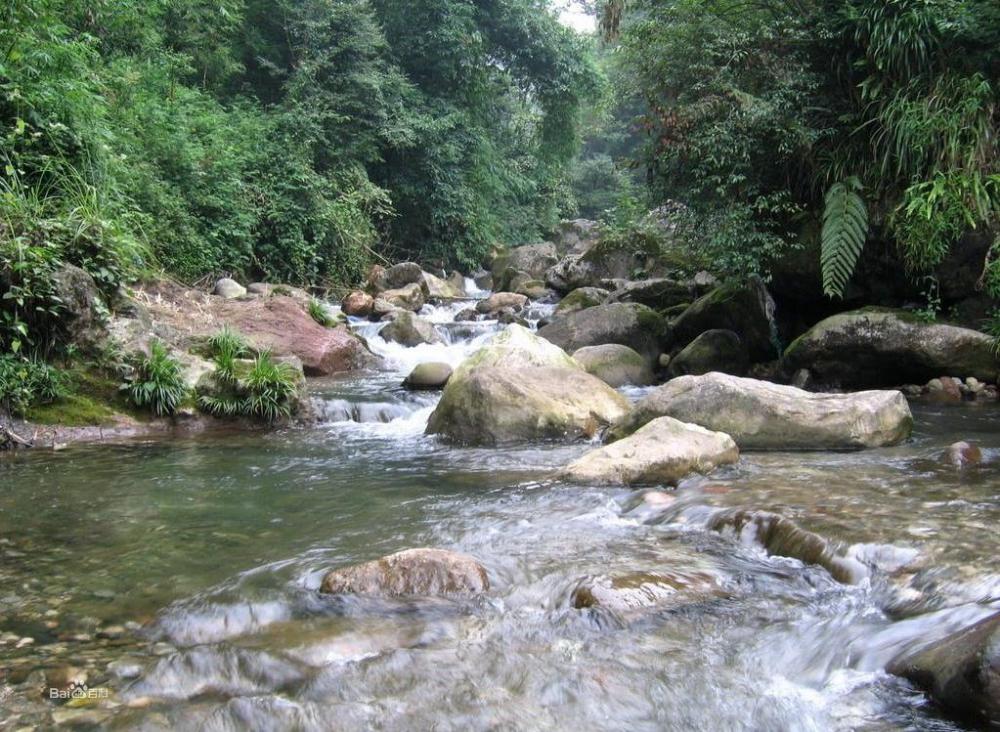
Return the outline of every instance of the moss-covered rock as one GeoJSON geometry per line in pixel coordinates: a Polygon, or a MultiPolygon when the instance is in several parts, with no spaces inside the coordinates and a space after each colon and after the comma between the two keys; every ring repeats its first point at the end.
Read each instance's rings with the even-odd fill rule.
{"type": "Polygon", "coordinates": [[[756,277],[752,277],[745,283],[728,283],[716,288],[693,303],[671,324],[676,345],[683,347],[690,343],[704,332],[712,330],[728,330],[737,334],[743,342],[752,363],[775,360],[780,354],[776,340],[774,321],[774,303],[762,281],[756,277]]]}
{"type": "Polygon", "coordinates": [[[584,347],[614,343],[628,346],[642,355],[652,367],[671,339],[665,318],[646,306],[630,303],[614,303],[587,308],[558,318],[539,330],[539,335],[567,351],[572,352],[584,347]]]}
{"type": "Polygon", "coordinates": [[[555,311],[556,316],[567,315],[591,307],[604,304],[610,295],[610,291],[602,288],[590,287],[582,287],[572,291],[559,302],[555,311]]]}
{"type": "Polygon", "coordinates": [[[573,357],[586,371],[600,379],[610,386],[617,388],[626,385],[644,386],[654,383],[654,376],[647,359],[629,347],[618,344],[604,344],[604,345],[585,347],[574,352],[573,357]]]}
{"type": "Polygon", "coordinates": [[[396,314],[395,318],[382,328],[379,334],[384,340],[401,344],[408,347],[412,347],[423,344],[434,344],[444,342],[431,323],[408,311],[404,311],[396,314]]]}
{"type": "Polygon", "coordinates": [[[741,376],[746,374],[748,367],[748,354],[740,337],[732,331],[719,329],[707,331],[699,336],[670,360],[670,375],[678,376],[687,374],[700,375],[715,371],[741,376]]]}
{"type": "Polygon", "coordinates": [[[892,386],[908,383],[921,383],[945,375],[963,378],[971,376],[983,381],[995,382],[1000,374],[1000,360],[994,350],[994,340],[986,334],[952,325],[923,322],[905,311],[873,308],[838,314],[823,320],[793,342],[785,351],[784,360],[789,372],[807,368],[818,384],[843,387],[892,386]]]}

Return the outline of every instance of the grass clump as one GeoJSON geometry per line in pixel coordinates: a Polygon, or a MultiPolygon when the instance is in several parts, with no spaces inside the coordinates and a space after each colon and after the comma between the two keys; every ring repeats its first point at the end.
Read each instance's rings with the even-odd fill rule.
{"type": "Polygon", "coordinates": [[[152,411],[156,416],[166,416],[174,414],[189,390],[182,377],[180,364],[170,356],[162,342],[152,341],[150,355],[142,359],[138,366],[134,379],[122,386],[131,403],[138,407],[152,411]]]}
{"type": "Polygon", "coordinates": [[[308,305],[308,312],[312,319],[323,327],[331,328],[338,326],[338,321],[328,310],[326,304],[316,298],[311,298],[308,305]]]}

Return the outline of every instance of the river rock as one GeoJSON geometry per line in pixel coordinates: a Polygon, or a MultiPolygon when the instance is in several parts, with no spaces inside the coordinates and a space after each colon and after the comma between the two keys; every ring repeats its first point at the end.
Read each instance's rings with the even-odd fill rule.
{"type": "Polygon", "coordinates": [[[465,297],[464,282],[459,274],[458,282],[451,279],[446,280],[429,273],[422,272],[422,286],[428,300],[437,301],[448,301],[458,299],[465,297]]]}
{"type": "Polygon", "coordinates": [[[611,300],[617,302],[633,302],[643,304],[660,310],[686,303],[691,303],[695,296],[695,288],[693,282],[683,281],[667,278],[651,278],[646,280],[632,281],[622,281],[611,296],[611,300]]]}
{"type": "Polygon", "coordinates": [[[574,352],[573,357],[586,371],[600,379],[610,386],[616,388],[627,385],[644,386],[654,383],[654,376],[647,359],[629,347],[618,344],[605,344],[603,345],[585,347],[574,352]]]}
{"type": "Polygon", "coordinates": [[[789,369],[808,368],[820,383],[847,388],[866,386],[888,386],[905,383],[924,383],[943,374],[994,382],[1000,372],[1000,361],[993,350],[993,339],[984,333],[941,323],[927,323],[904,311],[868,308],[839,314],[823,320],[793,342],[785,352],[785,363],[789,369]]]}
{"type": "Polygon", "coordinates": [[[596,243],[599,230],[599,224],[592,220],[584,219],[562,220],[551,238],[558,252],[562,256],[573,253],[579,254],[584,252],[596,243]]]}
{"type": "Polygon", "coordinates": [[[419,596],[430,597],[479,595],[489,589],[489,580],[485,568],[471,556],[451,551],[429,548],[418,548],[405,550],[362,564],[331,571],[323,578],[320,591],[326,594],[354,594],[385,597],[419,596]]]}
{"type": "Polygon", "coordinates": [[[613,280],[629,280],[648,269],[655,261],[659,254],[658,246],[652,243],[645,247],[631,241],[604,239],[597,242],[582,252],[569,254],[548,270],[545,275],[546,283],[558,292],[567,293],[577,288],[591,286],[602,287],[607,282],[613,280]]]}
{"type": "Polygon", "coordinates": [[[220,305],[217,311],[221,321],[228,324],[247,338],[251,345],[259,350],[270,349],[275,356],[296,356],[302,361],[306,376],[323,376],[372,366],[378,363],[378,357],[371,353],[363,341],[345,326],[326,328],[315,322],[300,304],[290,297],[274,296],[250,301],[229,301],[220,305]]]}
{"type": "Polygon", "coordinates": [[[906,398],[899,391],[871,391],[848,394],[817,394],[786,386],[718,373],[711,373],[700,376],[683,376],[672,380],[640,400],[630,414],[612,428],[609,436],[613,439],[624,437],[657,417],[668,416],[731,435],[741,449],[760,450],[789,450],[856,449],[894,445],[906,439],[911,432],[913,420],[906,398]]]}
{"type": "Polygon", "coordinates": [[[379,299],[383,300],[394,307],[415,312],[420,310],[425,303],[425,296],[421,285],[417,283],[411,283],[397,289],[389,289],[382,292],[379,299]]]}
{"type": "Polygon", "coordinates": [[[420,265],[413,262],[402,262],[389,267],[384,273],[384,289],[390,290],[395,289],[400,289],[412,284],[416,284],[423,288],[425,274],[420,265]]]}
{"type": "Polygon", "coordinates": [[[372,314],[374,306],[374,297],[367,293],[362,291],[353,291],[343,298],[341,305],[342,310],[347,316],[368,317],[372,314]]]}
{"type": "Polygon", "coordinates": [[[721,594],[718,579],[707,572],[681,572],[658,570],[649,572],[640,572],[612,577],[604,576],[590,577],[580,581],[571,594],[570,603],[575,609],[603,608],[627,617],[637,611],[700,601],[721,594]]]}
{"type": "Polygon", "coordinates": [[[493,290],[493,281],[492,274],[485,270],[479,270],[473,273],[472,278],[478,288],[482,290],[493,290]]]}
{"type": "Polygon", "coordinates": [[[494,314],[506,308],[511,308],[515,310],[521,310],[528,302],[528,298],[522,294],[507,292],[498,292],[489,296],[488,298],[477,303],[476,308],[477,312],[484,314],[494,314]]]}
{"type": "Polygon", "coordinates": [[[546,286],[544,281],[536,279],[528,279],[519,282],[512,288],[516,293],[524,295],[531,300],[542,300],[547,298],[553,294],[546,286]]]}
{"type": "Polygon", "coordinates": [[[749,364],[748,353],[740,337],[734,331],[717,329],[704,332],[671,359],[670,366],[670,373],[675,376],[688,374],[700,375],[715,371],[741,376],[746,374],[749,364]]]}
{"type": "Polygon", "coordinates": [[[437,332],[432,324],[409,311],[402,311],[378,333],[386,341],[398,343],[408,347],[412,347],[423,344],[431,344],[442,343],[443,339],[437,332]]]}
{"type": "Polygon", "coordinates": [[[819,535],[801,528],[792,521],[775,513],[736,509],[718,512],[709,522],[708,529],[724,533],[730,533],[743,542],[749,539],[757,542],[771,555],[793,558],[807,564],[820,566],[827,570],[834,579],[845,584],[858,584],[869,576],[867,568],[857,560],[838,554],[835,547],[819,535]]]}
{"type": "Polygon", "coordinates": [[[564,297],[557,305],[555,312],[558,316],[567,315],[591,307],[603,304],[607,301],[610,294],[609,290],[593,287],[585,287],[575,289],[564,297]]]}
{"type": "Polygon", "coordinates": [[[430,362],[417,365],[406,378],[403,383],[406,388],[417,390],[432,390],[444,388],[453,373],[453,369],[449,364],[438,362],[430,362]]]}
{"type": "Polygon", "coordinates": [[[780,355],[775,344],[773,319],[774,302],[760,278],[752,276],[745,284],[733,283],[720,286],[692,303],[672,324],[675,342],[684,347],[706,331],[722,329],[734,332],[740,337],[752,362],[763,362],[773,360],[780,355]]]}
{"type": "Polygon", "coordinates": [[[215,284],[213,290],[214,295],[227,299],[233,299],[242,297],[246,295],[248,290],[231,278],[221,278],[215,284]]]}
{"type": "Polygon", "coordinates": [[[906,678],[918,687],[928,692],[932,698],[948,711],[967,719],[1000,723],[1000,612],[928,646],[902,654],[890,662],[887,668],[889,673],[906,678]]]}
{"type": "Polygon", "coordinates": [[[588,484],[634,485],[641,484],[674,484],[691,473],[709,473],[719,465],[735,463],[740,454],[735,443],[728,435],[666,417],[661,417],[652,421],[630,436],[586,454],[560,471],[559,477],[565,480],[588,484]]]}
{"type": "Polygon", "coordinates": [[[980,449],[974,445],[964,441],[960,441],[949,446],[944,455],[944,460],[947,464],[957,468],[965,468],[977,465],[982,462],[982,454],[980,449]]]}
{"type": "Polygon", "coordinates": [[[511,279],[518,273],[522,273],[530,279],[543,279],[547,270],[558,262],[558,253],[554,244],[549,242],[522,246],[512,248],[498,255],[492,263],[492,276],[494,285],[499,289],[504,289],[510,286],[511,279]]]}
{"type": "Polygon", "coordinates": [[[614,343],[628,346],[642,355],[651,366],[655,364],[664,346],[669,340],[669,329],[664,318],[651,309],[643,305],[628,303],[614,303],[587,308],[558,318],[539,330],[539,335],[569,352],[573,352],[584,347],[614,343]]]}
{"type": "Polygon", "coordinates": [[[439,434],[457,443],[488,445],[535,439],[564,439],[593,435],[599,429],[624,415],[628,408],[627,400],[598,379],[584,372],[578,363],[557,347],[518,325],[512,325],[467,359],[456,369],[428,423],[427,434],[439,434]]]}

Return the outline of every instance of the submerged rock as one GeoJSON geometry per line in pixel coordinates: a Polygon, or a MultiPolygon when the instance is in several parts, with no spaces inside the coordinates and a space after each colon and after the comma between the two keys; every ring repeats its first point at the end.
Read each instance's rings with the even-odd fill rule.
{"type": "Polygon", "coordinates": [[[518,325],[512,325],[463,362],[454,373],[428,423],[427,433],[441,435],[453,441],[466,444],[494,444],[533,439],[565,439],[593,435],[598,429],[622,417],[629,407],[626,399],[598,379],[584,372],[578,363],[557,347],[518,325]]]}
{"type": "Polygon", "coordinates": [[[748,353],[741,339],[735,332],[727,330],[712,330],[704,332],[672,358],[670,364],[670,374],[675,375],[700,375],[715,371],[741,376],[746,374],[749,364],[748,353]]]}
{"type": "Polygon", "coordinates": [[[585,347],[608,344],[618,344],[628,346],[643,356],[651,366],[655,364],[669,338],[669,330],[665,318],[646,306],[632,303],[616,303],[591,307],[558,318],[539,330],[539,335],[570,353],[585,347]]]}
{"type": "Polygon", "coordinates": [[[910,436],[913,420],[906,398],[898,391],[871,391],[848,394],[815,394],[791,387],[718,373],[712,373],[700,376],[683,376],[672,380],[640,400],[630,414],[611,429],[611,439],[623,438],[657,417],[668,416],[731,435],[741,449],[779,450],[844,449],[870,448],[897,444],[910,436]]]}
{"type": "Polygon", "coordinates": [[[925,691],[944,708],[962,718],[995,723],[1000,722],[1000,614],[995,614],[965,629],[923,648],[905,653],[890,662],[887,668],[889,673],[903,677],[925,691]]]}
{"type": "Polygon", "coordinates": [[[818,534],[802,529],[791,520],[774,513],[739,509],[720,512],[709,521],[708,529],[724,533],[731,532],[739,539],[758,543],[771,555],[793,558],[807,564],[820,566],[827,570],[834,579],[845,584],[857,584],[869,576],[867,568],[857,560],[839,555],[834,546],[818,534]]]}
{"type": "Polygon", "coordinates": [[[789,369],[808,368],[821,384],[846,387],[898,385],[904,383],[924,383],[943,374],[950,374],[964,378],[971,376],[982,381],[995,382],[1000,371],[1000,360],[993,349],[993,339],[984,333],[942,323],[926,323],[903,311],[873,308],[839,314],[823,320],[793,342],[785,352],[785,363],[789,369]]]}
{"type": "Polygon", "coordinates": [[[431,323],[408,311],[404,311],[397,314],[395,318],[378,333],[384,340],[401,344],[408,347],[412,347],[423,344],[434,344],[444,342],[431,323]]]}
{"type": "Polygon", "coordinates": [[[586,371],[600,379],[610,386],[617,388],[626,385],[644,386],[654,383],[654,376],[647,360],[641,355],[629,347],[618,344],[606,344],[586,347],[573,352],[573,357],[586,371]]]}
{"type": "Polygon", "coordinates": [[[982,460],[982,454],[980,449],[974,445],[964,441],[960,441],[949,446],[945,453],[944,458],[946,463],[957,468],[965,468],[974,466],[980,464],[982,460]]]}
{"type": "Polygon", "coordinates": [[[575,587],[571,595],[570,602],[575,609],[603,608],[622,615],[627,615],[646,609],[667,607],[700,601],[721,594],[717,577],[705,572],[694,572],[688,573],[660,570],[608,577],[604,576],[585,578],[575,587]]]}
{"type": "Polygon", "coordinates": [[[756,277],[751,277],[746,284],[729,284],[718,287],[691,304],[672,324],[675,341],[679,345],[687,345],[708,330],[727,330],[736,333],[741,340],[752,363],[774,360],[780,354],[775,343],[773,316],[775,304],[762,281],[756,277]]]}
{"type": "Polygon", "coordinates": [[[739,456],[738,447],[728,435],[666,417],[651,421],[631,436],[586,454],[559,472],[558,477],[570,481],[588,484],[634,485],[639,484],[674,484],[692,473],[709,473],[720,465],[735,463],[739,456]]]}
{"type": "Polygon", "coordinates": [[[430,362],[417,365],[406,378],[403,383],[406,388],[417,390],[430,390],[444,388],[454,371],[448,363],[430,362]]]}
{"type": "Polygon", "coordinates": [[[465,596],[481,594],[489,589],[489,579],[485,568],[471,556],[451,551],[429,548],[418,548],[405,550],[362,564],[334,570],[325,575],[319,591],[326,594],[355,594],[386,597],[423,596],[433,597],[457,595],[465,596]]]}

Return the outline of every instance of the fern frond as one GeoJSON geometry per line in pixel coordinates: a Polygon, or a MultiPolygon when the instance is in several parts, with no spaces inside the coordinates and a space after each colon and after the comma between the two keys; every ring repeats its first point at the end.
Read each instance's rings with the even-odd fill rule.
{"type": "Polygon", "coordinates": [[[862,185],[855,176],[833,185],[826,194],[821,241],[821,265],[824,293],[830,297],[842,297],[847,284],[854,271],[868,235],[869,225],[866,205],[860,194],[862,185]]]}

